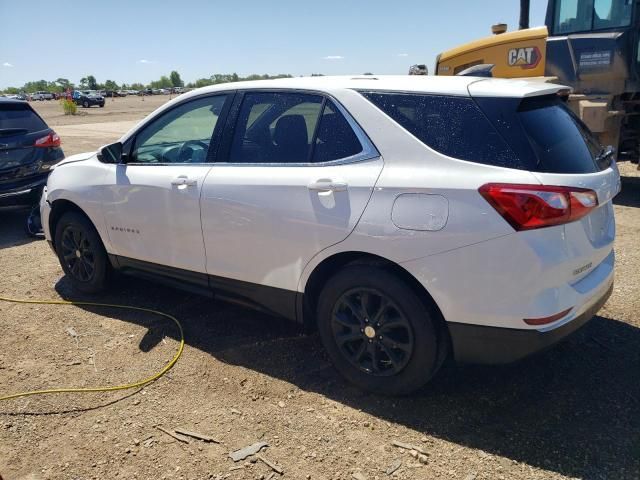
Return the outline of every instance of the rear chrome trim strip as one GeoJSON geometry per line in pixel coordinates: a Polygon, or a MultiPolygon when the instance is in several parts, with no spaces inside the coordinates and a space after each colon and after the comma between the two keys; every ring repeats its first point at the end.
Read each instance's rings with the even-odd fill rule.
{"type": "Polygon", "coordinates": [[[0,194],[0,198],[5,198],[10,197],[17,196],[30,193],[33,189],[34,188],[29,188],[29,189],[0,194]]]}

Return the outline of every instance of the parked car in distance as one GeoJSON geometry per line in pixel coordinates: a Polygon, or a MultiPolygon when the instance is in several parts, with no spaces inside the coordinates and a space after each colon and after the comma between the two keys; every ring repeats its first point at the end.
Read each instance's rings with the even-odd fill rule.
{"type": "MultiPolygon", "coordinates": [[[[65,157],[60,145],[60,138],[35,111],[27,102],[20,100],[0,98],[0,207],[29,206],[37,206],[48,175],[52,167],[65,157]]],[[[37,217],[29,216],[28,230],[32,233],[39,229],[39,209],[36,209],[37,217]],[[33,224],[37,219],[37,225],[33,224]]]]}
{"type": "Polygon", "coordinates": [[[30,94],[29,97],[31,101],[41,101],[45,100],[44,95],[38,92],[37,92],[30,94]]]}
{"type": "Polygon", "coordinates": [[[50,92],[44,91],[39,91],[34,94],[35,95],[37,95],[39,100],[53,100],[54,98],[54,94],[50,92]]]}
{"type": "Polygon", "coordinates": [[[186,92],[186,89],[183,87],[173,87],[171,90],[172,93],[177,94],[181,94],[186,92]]]}
{"type": "Polygon", "coordinates": [[[315,328],[339,373],[361,388],[386,394],[404,394],[424,386],[448,357],[464,363],[508,363],[548,347],[584,325],[604,305],[613,288],[615,223],[612,200],[620,189],[620,177],[610,149],[603,149],[560,98],[567,88],[549,83],[470,77],[380,76],[372,77],[310,77],[209,86],[181,95],[149,115],[136,129],[100,151],[71,156],[51,173],[41,204],[44,229],[72,286],[80,292],[95,293],[106,287],[112,269],[250,305],[315,328]]]}
{"type": "Polygon", "coordinates": [[[104,107],[105,103],[105,98],[99,94],[90,92],[74,91],[72,98],[77,105],[80,105],[84,108],[88,108],[92,106],[96,105],[100,107],[104,107]]]}
{"type": "Polygon", "coordinates": [[[129,92],[125,90],[120,90],[116,92],[116,96],[119,97],[125,97],[129,95],[129,92]]]}
{"type": "Polygon", "coordinates": [[[107,90],[99,92],[100,95],[106,98],[119,97],[123,97],[127,95],[126,92],[120,91],[110,90],[107,90]]]}
{"type": "Polygon", "coordinates": [[[23,94],[7,94],[6,93],[5,98],[17,100],[27,100],[27,96],[23,94]]]}

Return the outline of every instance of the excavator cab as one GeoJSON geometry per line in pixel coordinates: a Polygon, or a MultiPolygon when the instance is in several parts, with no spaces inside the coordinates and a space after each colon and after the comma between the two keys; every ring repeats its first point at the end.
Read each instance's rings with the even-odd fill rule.
{"type": "Polygon", "coordinates": [[[638,44],[640,28],[640,21],[636,0],[550,0],[547,8],[546,23],[549,33],[547,44],[547,58],[545,75],[559,78],[557,82],[571,85],[575,91],[587,94],[598,93],[618,95],[638,91],[639,56],[638,44]]]}
{"type": "Polygon", "coordinates": [[[467,72],[470,67],[485,64],[493,64],[492,76],[503,78],[538,78],[542,81],[553,82],[572,87],[572,93],[568,98],[569,105],[599,139],[600,144],[617,146],[618,159],[638,160],[640,152],[640,0],[549,0],[544,27],[529,28],[529,14],[530,0],[521,0],[520,29],[508,32],[505,24],[493,25],[493,35],[449,50],[437,56],[435,71],[436,75],[455,75],[467,72]]]}

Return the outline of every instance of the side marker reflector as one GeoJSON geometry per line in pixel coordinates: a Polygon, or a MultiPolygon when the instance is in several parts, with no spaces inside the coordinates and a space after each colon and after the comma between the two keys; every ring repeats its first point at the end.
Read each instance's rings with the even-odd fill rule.
{"type": "Polygon", "coordinates": [[[564,317],[574,308],[572,307],[563,311],[551,316],[540,318],[528,319],[524,319],[524,322],[529,325],[536,325],[534,326],[545,325],[551,323],[564,317]]]}

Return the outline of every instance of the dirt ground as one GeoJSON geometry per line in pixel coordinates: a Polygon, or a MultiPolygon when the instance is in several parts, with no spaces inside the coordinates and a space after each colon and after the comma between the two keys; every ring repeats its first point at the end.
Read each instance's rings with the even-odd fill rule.
{"type": "MultiPolygon", "coordinates": [[[[33,397],[0,403],[0,475],[5,479],[267,479],[272,469],[254,457],[234,464],[227,453],[262,440],[269,445],[261,454],[284,469],[284,479],[485,479],[640,479],[640,175],[630,163],[624,163],[622,193],[614,200],[618,223],[616,287],[613,296],[595,319],[565,342],[548,351],[511,366],[489,367],[447,365],[423,391],[406,398],[385,398],[361,392],[343,381],[326,359],[317,335],[303,336],[295,327],[269,316],[130,278],[117,278],[110,292],[90,299],[97,302],[124,303],[161,310],[179,317],[187,336],[184,355],[168,375],[138,391],[33,397]],[[182,428],[215,437],[221,444],[192,440],[183,444],[157,428],[182,428]],[[428,464],[422,464],[409,453],[392,445],[393,440],[416,445],[428,453],[428,464]]],[[[46,387],[107,385],[139,380],[162,368],[178,348],[178,332],[170,322],[148,314],[113,309],[0,304],[0,395],[46,387]]],[[[46,242],[28,239],[21,230],[25,211],[0,211],[0,295],[29,298],[80,299],[71,289],[46,242]]],[[[110,142],[168,97],[111,99],[103,109],[93,108],[80,117],[63,117],[54,101],[35,105],[61,136],[67,155],[110,142]]]]}

